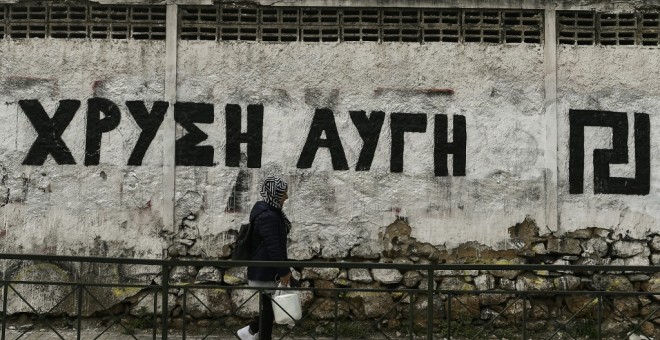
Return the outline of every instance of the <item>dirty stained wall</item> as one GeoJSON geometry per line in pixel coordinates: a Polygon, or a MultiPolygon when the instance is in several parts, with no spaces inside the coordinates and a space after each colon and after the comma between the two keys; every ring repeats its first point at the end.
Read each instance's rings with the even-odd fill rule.
{"type": "Polygon", "coordinates": [[[177,172],[177,182],[207,198],[199,225],[207,233],[233,227],[231,221],[243,218],[256,199],[259,179],[266,173],[281,173],[292,185],[286,211],[296,225],[293,234],[295,253],[302,258],[317,255],[328,257],[345,257],[352,246],[372,238],[397,215],[408,217],[414,227],[414,236],[434,244],[458,244],[467,240],[465,235],[492,246],[506,239],[506,228],[490,228],[496,225],[509,226],[521,221],[528,215],[544,220],[543,147],[544,130],[538,122],[543,116],[542,49],[538,46],[514,46],[388,44],[378,45],[354,44],[295,44],[279,46],[264,44],[224,44],[192,42],[179,44],[178,97],[180,101],[211,102],[215,104],[215,122],[199,126],[209,134],[208,145],[216,146],[215,160],[221,165],[201,170],[206,178],[195,186],[186,170],[177,172]],[[225,104],[238,104],[242,106],[264,104],[263,156],[261,169],[228,169],[224,167],[225,125],[225,104]],[[464,116],[467,127],[466,176],[434,176],[434,115],[464,116]],[[331,109],[348,165],[347,170],[334,170],[330,153],[327,148],[319,148],[310,169],[296,168],[317,107],[331,109]],[[349,111],[384,111],[385,116],[371,168],[367,171],[357,171],[356,166],[363,144],[349,111]],[[426,114],[425,132],[405,133],[402,173],[393,173],[390,168],[392,113],[426,114]],[[246,199],[233,207],[237,213],[226,214],[225,207],[241,172],[248,174],[246,199]],[[429,92],[437,88],[454,89],[454,94],[429,92]],[[210,75],[208,70],[224,70],[210,75]]]}
{"type": "Polygon", "coordinates": [[[70,40],[28,39],[14,41],[0,40],[3,61],[0,67],[0,108],[2,192],[2,239],[0,251],[10,253],[33,253],[112,256],[161,257],[163,247],[159,235],[161,228],[162,147],[158,135],[145,155],[141,166],[125,166],[126,162],[139,136],[140,129],[128,113],[124,102],[132,100],[162,101],[164,86],[163,42],[109,41],[92,41],[82,42],[70,40]],[[61,136],[76,164],[58,165],[51,156],[42,166],[22,165],[38,134],[19,104],[19,100],[38,99],[51,118],[62,99],[80,100],[80,106],[61,136]],[[103,134],[99,166],[84,166],[85,157],[87,100],[94,97],[105,98],[117,104],[121,111],[121,120],[116,129],[103,134]]]}
{"type": "Polygon", "coordinates": [[[291,257],[298,259],[350,257],[352,248],[376,239],[384,227],[400,216],[408,221],[417,240],[451,248],[471,240],[500,250],[511,246],[507,228],[528,218],[536,221],[544,233],[561,233],[593,226],[607,228],[638,238],[658,231],[658,177],[652,165],[659,151],[653,132],[658,127],[658,47],[555,45],[555,34],[546,32],[540,44],[442,43],[280,43],[189,41],[171,39],[169,43],[151,40],[0,39],[0,169],[2,176],[0,251],[10,253],[38,253],[115,256],[162,257],[183,221],[195,221],[196,255],[227,257],[226,246],[258,197],[260,179],[269,173],[283,176],[291,185],[285,211],[293,222],[291,257]],[[148,120],[127,102],[140,102],[146,113],[165,112],[167,86],[173,87],[177,104],[168,104],[165,122],[178,112],[189,121],[178,120],[175,137],[189,152],[177,159],[173,183],[165,181],[171,156],[168,124],[160,124],[149,143],[139,140],[148,120]],[[63,99],[81,102],[70,123],[61,123],[42,136],[59,133],[41,144],[38,131],[19,102],[37,100],[51,119],[63,99]],[[239,155],[228,144],[228,117],[239,110],[241,132],[246,134],[250,112],[263,112],[259,162],[248,143],[241,143],[239,155]],[[575,161],[580,155],[571,139],[571,117],[586,110],[606,112],[608,124],[596,119],[585,124],[582,192],[575,161]],[[74,164],[49,156],[40,165],[25,164],[35,143],[48,150],[70,149],[74,164]],[[443,159],[435,153],[438,136],[446,135],[448,144],[463,133],[466,144],[443,159]],[[594,149],[614,149],[598,164],[599,174],[610,172],[595,187],[594,149]],[[636,135],[649,142],[648,162],[636,162],[636,135]],[[635,181],[612,180],[608,177],[635,178],[639,172],[642,189],[629,191],[635,181]],[[366,143],[373,147],[373,157],[366,163],[360,161],[366,143]],[[169,204],[174,201],[174,220],[167,220],[169,204]],[[137,163],[132,157],[137,147],[144,153],[137,163]],[[356,114],[374,125],[357,125],[356,114]],[[305,148],[316,136],[321,142],[317,147],[305,148]],[[370,144],[363,142],[363,133],[372,135],[370,144]],[[173,197],[164,189],[174,186],[173,197]],[[446,165],[447,175],[437,170],[446,165]],[[374,123],[380,114],[383,125],[374,123]]]}

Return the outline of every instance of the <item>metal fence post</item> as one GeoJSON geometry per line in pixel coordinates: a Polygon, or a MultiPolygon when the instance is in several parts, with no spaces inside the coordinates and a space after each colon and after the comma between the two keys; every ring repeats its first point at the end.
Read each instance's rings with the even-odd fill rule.
{"type": "Polygon", "coordinates": [[[82,306],[83,286],[79,284],[74,287],[76,287],[77,303],[77,335],[76,339],[79,340],[81,339],[82,311],[82,306]]]}
{"type": "Polygon", "coordinates": [[[527,324],[526,306],[527,298],[527,294],[523,293],[522,295],[523,301],[523,307],[522,322],[523,326],[522,333],[522,340],[525,340],[526,338],[527,324]]]}
{"type": "Polygon", "coordinates": [[[8,284],[7,282],[3,282],[3,301],[2,322],[2,330],[1,339],[5,339],[7,315],[8,288],[8,284]]]}
{"type": "Polygon", "coordinates": [[[414,300],[411,292],[409,295],[409,317],[408,315],[409,321],[409,340],[413,340],[414,336],[414,325],[413,320],[414,308],[414,302],[416,298],[414,300]]]}
{"type": "Polygon", "coordinates": [[[162,325],[162,340],[168,340],[168,313],[169,315],[168,306],[169,282],[169,272],[170,270],[169,265],[165,264],[162,271],[162,304],[161,308],[162,312],[161,316],[162,320],[161,319],[162,325]]]}
{"type": "Polygon", "coordinates": [[[187,295],[188,291],[186,287],[183,290],[182,319],[183,317],[182,324],[182,340],[186,340],[186,324],[187,320],[186,315],[187,299],[187,295]]]}
{"type": "Polygon", "coordinates": [[[599,293],[598,298],[598,316],[597,335],[597,339],[600,340],[602,335],[601,330],[602,332],[603,312],[603,295],[599,293]]]}
{"type": "Polygon", "coordinates": [[[450,292],[447,296],[447,339],[449,339],[450,340],[452,335],[451,324],[452,304],[451,300],[452,296],[450,292]]]}
{"type": "Polygon", "coordinates": [[[157,336],[157,328],[158,330],[157,323],[157,312],[158,306],[157,308],[158,300],[158,290],[154,288],[153,293],[153,303],[152,324],[152,336],[153,340],[156,340],[157,336]]]}
{"type": "Polygon", "coordinates": [[[339,292],[337,291],[335,291],[334,316],[334,339],[337,340],[338,338],[338,310],[339,292]]]}
{"type": "Polygon", "coordinates": [[[432,340],[433,338],[433,296],[434,290],[433,283],[434,285],[433,274],[433,270],[429,269],[427,275],[427,306],[427,339],[432,340]]]}

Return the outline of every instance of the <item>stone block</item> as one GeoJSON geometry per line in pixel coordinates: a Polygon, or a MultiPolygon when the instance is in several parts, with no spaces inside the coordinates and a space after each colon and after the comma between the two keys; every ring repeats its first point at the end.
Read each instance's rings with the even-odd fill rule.
{"type": "Polygon", "coordinates": [[[222,279],[223,282],[229,285],[233,286],[246,284],[248,280],[247,279],[247,267],[232,267],[224,272],[222,279]]]}
{"type": "Polygon", "coordinates": [[[259,303],[259,294],[256,290],[252,289],[233,289],[230,293],[232,304],[232,308],[237,316],[246,318],[250,318],[258,315],[259,303]]]}
{"type": "Polygon", "coordinates": [[[653,265],[660,265],[660,253],[655,253],[651,255],[651,261],[653,265]]]}
{"type": "MultiPolygon", "coordinates": [[[[425,280],[421,280],[419,283],[418,289],[423,290],[428,290],[429,286],[428,280],[424,279],[425,280]]],[[[434,281],[432,281],[432,285],[431,289],[434,291],[437,287],[438,286],[436,282],[434,281]]]]}
{"type": "MultiPolygon", "coordinates": [[[[191,316],[196,319],[221,317],[223,316],[230,315],[232,311],[232,300],[227,290],[219,288],[203,288],[198,289],[188,289],[185,295],[186,307],[184,313],[191,316]]],[[[178,305],[183,307],[183,301],[184,297],[183,290],[181,290],[178,297],[178,305]]]]}
{"type": "Polygon", "coordinates": [[[487,274],[483,274],[485,275],[480,275],[475,277],[474,279],[474,283],[476,286],[478,290],[491,290],[495,288],[495,280],[494,276],[487,274]]]}
{"type": "Polygon", "coordinates": [[[419,272],[415,271],[408,271],[403,274],[403,276],[402,281],[403,285],[409,288],[415,287],[422,279],[422,275],[419,272]]]}
{"type": "Polygon", "coordinates": [[[324,290],[327,289],[332,289],[336,288],[336,285],[332,282],[326,280],[316,279],[318,280],[314,280],[314,287],[318,289],[314,291],[315,294],[319,296],[326,297],[332,297],[336,294],[334,292],[329,290],[324,290]]]}
{"type": "Polygon", "coordinates": [[[350,255],[353,257],[368,259],[379,259],[383,250],[383,247],[380,241],[374,240],[368,240],[357,245],[353,247],[350,251],[350,255]]]}
{"type": "Polygon", "coordinates": [[[659,252],[660,252],[660,235],[654,235],[649,244],[651,249],[654,251],[659,252]]]}
{"type": "Polygon", "coordinates": [[[470,291],[475,290],[476,287],[472,284],[466,282],[463,278],[457,277],[446,277],[441,280],[438,289],[445,291],[470,291]]]}
{"type": "Polygon", "coordinates": [[[460,295],[451,297],[452,306],[450,318],[452,320],[477,319],[481,317],[480,301],[478,296],[470,295],[460,295]]]}
{"type": "Polygon", "coordinates": [[[573,238],[557,238],[553,237],[548,239],[548,243],[547,248],[550,253],[562,254],[569,255],[581,255],[582,249],[580,246],[580,240],[573,238]]]}
{"type": "Polygon", "coordinates": [[[509,299],[510,295],[504,294],[486,293],[482,293],[484,294],[479,294],[480,304],[483,306],[488,306],[499,305],[505,302],[509,299]]]}
{"type": "Polygon", "coordinates": [[[195,279],[195,283],[221,283],[223,279],[222,274],[219,268],[214,267],[206,266],[208,267],[203,267],[199,270],[195,279]]]}
{"type": "Polygon", "coordinates": [[[304,268],[302,272],[302,279],[321,279],[331,281],[338,277],[341,272],[339,268],[304,268]]]}
{"type": "Polygon", "coordinates": [[[554,287],[558,290],[569,291],[578,290],[581,284],[581,278],[574,276],[569,275],[555,278],[552,280],[554,287]]]}
{"type": "Polygon", "coordinates": [[[640,314],[640,304],[638,298],[634,296],[630,296],[626,297],[614,297],[613,304],[617,311],[616,314],[619,315],[623,315],[629,318],[633,318],[640,314]]]}
{"type": "Polygon", "coordinates": [[[650,252],[645,242],[637,241],[615,241],[612,245],[611,255],[615,257],[627,258],[642,254],[650,255],[650,252]]]}
{"type": "Polygon", "coordinates": [[[609,275],[593,274],[592,280],[590,284],[591,288],[595,290],[608,291],[633,291],[633,286],[629,280],[625,276],[619,275],[609,275]]]}
{"type": "Polygon", "coordinates": [[[353,268],[349,269],[348,274],[349,280],[362,283],[371,283],[373,280],[371,274],[368,269],[364,268],[353,268]]]}
{"type": "Polygon", "coordinates": [[[394,269],[372,269],[371,272],[373,279],[383,284],[393,284],[398,283],[402,280],[403,276],[398,270],[394,269]]]}
{"type": "MultiPolygon", "coordinates": [[[[315,300],[310,308],[311,312],[310,317],[315,320],[331,320],[335,318],[335,302],[333,299],[325,298],[320,298],[315,300]]],[[[337,301],[337,316],[341,318],[347,317],[349,314],[349,306],[348,302],[341,300],[337,301]]]]}
{"type": "Polygon", "coordinates": [[[581,242],[581,246],[583,250],[583,256],[588,257],[604,257],[607,255],[609,246],[607,242],[603,239],[598,238],[594,238],[581,242]]]}
{"type": "Polygon", "coordinates": [[[516,291],[550,291],[555,289],[553,282],[550,279],[526,273],[527,274],[519,275],[516,279],[516,291]]]}

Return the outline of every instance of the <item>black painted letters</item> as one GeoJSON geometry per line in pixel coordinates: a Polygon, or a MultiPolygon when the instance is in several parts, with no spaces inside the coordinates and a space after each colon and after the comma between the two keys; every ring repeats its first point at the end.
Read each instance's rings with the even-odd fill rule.
{"type": "Polygon", "coordinates": [[[169,103],[161,101],[154,102],[150,113],[146,107],[144,101],[127,101],[126,104],[131,114],[138,125],[142,130],[135,146],[128,160],[128,165],[137,166],[141,165],[144,157],[160,126],[164,119],[169,103]]]}
{"type": "Polygon", "coordinates": [[[593,151],[594,183],[594,193],[602,194],[648,195],[650,189],[650,126],[649,115],[644,113],[635,113],[634,133],[635,137],[635,178],[610,177],[610,164],[624,164],[628,162],[628,123],[627,114],[622,112],[613,112],[585,110],[569,110],[570,129],[569,146],[569,193],[574,194],[582,194],[584,177],[584,126],[609,127],[613,130],[613,149],[597,149],[593,151]]]}
{"type": "Polygon", "coordinates": [[[356,166],[356,171],[367,171],[370,169],[375,153],[385,116],[385,113],[380,111],[373,111],[369,117],[367,117],[365,111],[350,111],[350,116],[360,135],[363,141],[363,145],[356,166]]]}
{"type": "Polygon", "coordinates": [[[263,105],[248,105],[247,110],[247,132],[241,134],[241,106],[234,104],[228,104],[225,109],[226,115],[226,145],[225,166],[238,167],[240,164],[240,143],[247,143],[247,166],[250,168],[257,168],[261,167],[262,146],[263,134],[263,105]]]}
{"type": "Polygon", "coordinates": [[[64,142],[60,137],[73,118],[80,106],[81,102],[77,100],[61,100],[57,109],[51,120],[38,100],[20,100],[19,105],[22,109],[34,127],[38,135],[27,154],[22,164],[25,165],[43,165],[49,154],[53,157],[57,164],[63,165],[68,164],[76,164],[71,152],[64,142]]]}
{"type": "Polygon", "coordinates": [[[453,138],[451,143],[448,142],[448,120],[446,115],[438,114],[435,117],[434,140],[434,160],[435,176],[448,176],[447,159],[448,154],[452,154],[452,169],[453,176],[466,176],[466,149],[467,137],[465,116],[457,115],[453,115],[453,138]]]}
{"type": "Polygon", "coordinates": [[[213,166],[214,152],[213,146],[207,145],[197,145],[208,138],[208,135],[198,128],[194,123],[201,123],[208,124],[213,122],[214,118],[213,104],[186,102],[180,102],[174,104],[174,114],[175,120],[189,133],[175,141],[175,153],[176,165],[191,166],[213,166]]]}
{"type": "Polygon", "coordinates": [[[87,123],[85,157],[84,163],[86,166],[99,165],[102,134],[110,131],[118,126],[121,118],[120,110],[114,103],[107,99],[103,98],[92,98],[88,100],[87,123]],[[100,117],[102,113],[106,115],[102,118],[100,117]]]}
{"type": "Polygon", "coordinates": [[[390,172],[403,172],[404,141],[404,132],[426,132],[427,118],[426,114],[396,113],[391,114],[391,133],[392,139],[390,165],[390,172]]]}
{"type": "Polygon", "coordinates": [[[334,113],[329,109],[324,108],[317,109],[313,118],[307,139],[300,156],[297,165],[298,168],[310,168],[314,160],[318,148],[325,147],[329,149],[334,170],[348,170],[348,164],[346,158],[338,133],[334,118],[334,113]],[[320,139],[324,131],[326,135],[326,139],[320,139]]]}

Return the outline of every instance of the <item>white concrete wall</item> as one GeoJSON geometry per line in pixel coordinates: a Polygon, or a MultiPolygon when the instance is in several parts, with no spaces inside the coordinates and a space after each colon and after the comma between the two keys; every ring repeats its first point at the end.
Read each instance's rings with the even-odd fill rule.
{"type": "MultiPolygon", "coordinates": [[[[658,177],[652,168],[660,150],[651,138],[651,189],[648,195],[594,194],[592,149],[611,147],[611,130],[586,127],[584,193],[569,193],[568,110],[599,110],[629,112],[629,164],[612,166],[612,176],[634,177],[633,112],[649,113],[652,135],[658,127],[657,114],[660,108],[657,60],[658,48],[636,47],[585,47],[559,46],[556,56],[541,45],[314,43],[275,44],[177,41],[167,52],[164,42],[130,41],[73,41],[48,39],[0,40],[0,169],[2,176],[0,251],[9,252],[150,257],[160,257],[168,240],[160,233],[193,213],[201,235],[221,236],[246,220],[251,206],[258,198],[259,180],[266,174],[279,174],[290,182],[290,200],[284,209],[294,223],[292,238],[294,258],[345,257],[352,246],[373,238],[398,216],[407,218],[417,240],[452,247],[471,240],[500,249],[509,246],[508,228],[529,216],[545,231],[565,232],[590,226],[607,227],[638,237],[658,230],[658,177]],[[178,101],[214,104],[213,123],[195,125],[210,137],[200,144],[214,147],[214,166],[177,166],[174,183],[164,180],[171,155],[167,124],[162,123],[140,166],[126,165],[141,130],[124,103],[129,100],[166,101],[167,85],[178,101]],[[50,156],[43,166],[21,165],[37,134],[17,101],[37,98],[51,117],[61,99],[81,100],[82,105],[62,135],[77,165],[58,165],[50,156]],[[225,107],[228,103],[242,106],[244,130],[247,104],[264,105],[263,149],[260,169],[225,166],[226,140],[225,107]],[[434,115],[458,116],[465,116],[467,129],[466,176],[434,176],[433,151],[434,115]],[[300,169],[296,166],[317,108],[332,109],[349,170],[334,170],[327,148],[320,148],[310,169],[300,169]],[[103,135],[99,165],[84,166],[87,99],[102,96],[118,105],[122,116],[118,127],[103,135]],[[355,171],[355,167],[363,142],[349,115],[351,110],[385,111],[385,119],[370,171],[355,171]],[[395,112],[427,114],[426,133],[406,133],[403,173],[390,172],[391,135],[390,115],[395,112]],[[233,212],[225,211],[231,195],[237,198],[233,212]],[[173,222],[168,201],[175,201],[173,222]],[[175,186],[174,197],[168,197],[171,184],[175,186]],[[432,91],[449,88],[453,94],[432,91]],[[553,138],[553,127],[559,132],[556,142],[553,138]]],[[[210,255],[217,239],[209,238],[199,243],[210,255]]],[[[189,133],[178,125],[176,139],[189,133]]]]}
{"type": "Polygon", "coordinates": [[[196,186],[187,170],[177,171],[177,190],[180,196],[191,189],[207,199],[201,224],[211,232],[235,227],[227,221],[244,217],[223,214],[239,169],[224,167],[224,104],[240,104],[244,111],[248,104],[264,103],[264,145],[261,170],[251,170],[250,204],[258,198],[258,181],[262,174],[273,171],[287,178],[292,186],[286,210],[296,225],[294,232],[307,245],[320,251],[341,244],[343,251],[366,238],[374,238],[381,227],[392,222],[396,213],[409,218],[415,237],[436,244],[456,245],[471,239],[492,245],[507,239],[507,227],[521,221],[528,215],[539,221],[544,221],[543,136],[543,78],[542,49],[537,46],[491,46],[447,44],[293,44],[285,45],[182,42],[179,50],[178,101],[214,102],[216,121],[212,124],[199,124],[211,136],[206,144],[216,146],[215,161],[221,165],[199,171],[205,174],[196,186]],[[435,177],[433,161],[433,118],[434,114],[464,115],[467,127],[467,153],[466,176],[435,177]],[[327,148],[320,148],[311,169],[296,168],[316,108],[332,108],[349,167],[348,171],[334,171],[327,148]],[[354,171],[362,146],[362,141],[348,114],[349,110],[384,111],[386,115],[371,171],[354,171]],[[393,112],[424,113],[428,116],[426,133],[406,133],[403,173],[391,173],[390,168],[391,139],[389,116],[393,112]],[[454,89],[455,95],[428,95],[422,91],[437,88],[454,89]]]}
{"type": "Polygon", "coordinates": [[[559,129],[559,185],[561,226],[564,231],[594,226],[616,229],[617,233],[638,237],[651,233],[657,233],[660,228],[658,221],[660,217],[660,180],[656,163],[660,156],[657,134],[660,124],[658,117],[660,110],[660,70],[657,64],[659,49],[626,46],[610,47],[572,47],[560,46],[558,55],[559,129]],[[613,129],[592,127],[585,128],[585,159],[584,194],[569,194],[568,158],[568,141],[569,137],[568,114],[569,109],[614,111],[628,113],[628,149],[629,163],[610,165],[611,176],[635,178],[634,112],[645,113],[650,116],[650,159],[650,192],[645,195],[594,194],[593,167],[593,149],[612,149],[613,129]]]}
{"type": "Polygon", "coordinates": [[[158,134],[146,154],[142,166],[128,167],[127,160],[141,131],[128,112],[124,101],[141,99],[150,102],[162,100],[164,87],[164,43],[158,42],[116,41],[90,41],[86,42],[43,39],[29,39],[20,41],[0,40],[2,60],[0,68],[0,160],[2,175],[2,204],[0,208],[2,241],[0,251],[6,252],[151,257],[161,257],[163,247],[159,235],[162,225],[160,209],[161,201],[162,146],[158,134]],[[17,102],[24,99],[38,99],[51,118],[61,99],[81,100],[81,106],[62,135],[75,160],[76,165],[58,165],[50,155],[43,166],[21,165],[38,134],[17,102]],[[99,166],[84,166],[87,100],[93,97],[107,98],[118,105],[122,114],[119,126],[103,136],[99,166]]]}

